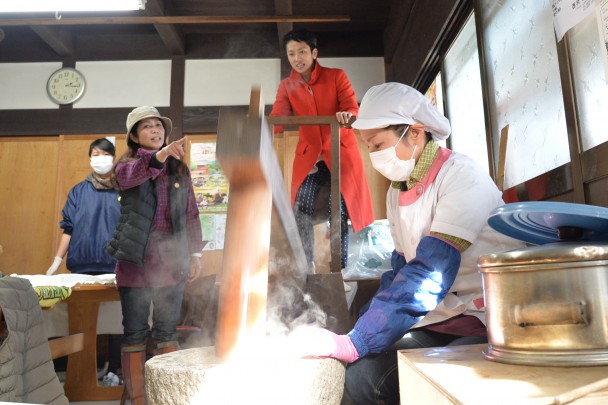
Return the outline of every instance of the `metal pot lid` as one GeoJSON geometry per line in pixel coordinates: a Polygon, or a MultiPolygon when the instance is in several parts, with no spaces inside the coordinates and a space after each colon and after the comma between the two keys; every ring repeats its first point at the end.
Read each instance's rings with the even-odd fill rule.
{"type": "Polygon", "coordinates": [[[494,229],[506,235],[532,244],[541,245],[565,240],[588,241],[608,241],[608,208],[582,204],[555,202],[539,202],[533,201],[508,204],[498,207],[491,212],[487,223],[494,229]]]}
{"type": "MultiPolygon", "coordinates": [[[[488,271],[497,271],[499,267],[516,266],[521,266],[520,271],[540,270],[548,266],[550,267],[560,263],[572,263],[576,262],[576,267],[585,267],[584,262],[591,266],[598,266],[597,261],[608,261],[608,241],[591,242],[577,241],[562,241],[543,245],[532,246],[525,248],[483,255],[478,258],[478,267],[481,272],[488,271]]],[[[511,267],[510,270],[518,270],[517,268],[511,267]]]]}

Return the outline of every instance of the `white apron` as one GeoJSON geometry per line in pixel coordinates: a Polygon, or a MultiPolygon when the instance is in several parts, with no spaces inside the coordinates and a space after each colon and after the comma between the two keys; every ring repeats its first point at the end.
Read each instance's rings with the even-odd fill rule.
{"type": "Polygon", "coordinates": [[[387,215],[396,251],[403,255],[408,262],[416,257],[416,249],[422,237],[429,236],[431,231],[442,233],[472,242],[470,247],[462,253],[461,264],[453,285],[448,294],[435,310],[428,313],[415,327],[441,322],[460,314],[477,316],[485,325],[485,308],[481,275],[478,271],[477,260],[480,255],[509,250],[522,247],[523,243],[493,230],[487,223],[488,214],[495,208],[504,204],[500,192],[489,176],[470,158],[441,147],[436,159],[424,179],[413,188],[404,192],[391,187],[387,194],[387,215]]]}

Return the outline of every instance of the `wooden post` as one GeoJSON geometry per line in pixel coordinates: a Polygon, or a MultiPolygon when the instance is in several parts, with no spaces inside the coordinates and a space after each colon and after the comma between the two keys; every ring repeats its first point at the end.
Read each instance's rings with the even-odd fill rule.
{"type": "Polygon", "coordinates": [[[508,142],[508,135],[509,125],[502,128],[499,146],[499,154],[496,183],[498,188],[501,192],[504,191],[504,180],[505,172],[506,154],[508,142]]]}
{"type": "Polygon", "coordinates": [[[340,163],[340,126],[335,116],[333,121],[330,125],[331,131],[331,204],[330,243],[331,258],[330,269],[332,273],[341,273],[342,268],[341,263],[341,215],[340,211],[341,203],[340,163]]]}

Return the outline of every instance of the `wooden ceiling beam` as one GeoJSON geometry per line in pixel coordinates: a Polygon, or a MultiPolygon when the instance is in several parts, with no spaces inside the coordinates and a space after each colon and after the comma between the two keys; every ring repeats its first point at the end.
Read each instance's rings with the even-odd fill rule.
{"type": "Polygon", "coordinates": [[[172,55],[185,55],[185,44],[184,37],[179,28],[174,25],[170,25],[154,24],[154,26],[165,46],[170,51],[172,55]]]}
{"type": "MultiPolygon", "coordinates": [[[[292,0],[275,0],[275,12],[277,16],[291,16],[293,13],[292,0]]],[[[279,44],[279,50],[283,51],[282,50],[282,39],[285,34],[293,29],[293,22],[277,22],[277,29],[279,44]]]]}
{"type": "Polygon", "coordinates": [[[350,17],[346,15],[307,16],[277,15],[270,15],[268,16],[154,16],[132,17],[92,17],[70,18],[64,17],[58,20],[54,18],[32,18],[10,19],[0,18],[0,26],[59,26],[82,25],[107,25],[130,24],[237,24],[260,23],[312,23],[335,22],[350,22],[350,17]]]}
{"type": "MultiPolygon", "coordinates": [[[[185,55],[185,43],[184,36],[179,27],[174,24],[153,24],[156,30],[166,47],[172,55],[185,55]]],[[[165,16],[167,10],[165,10],[163,0],[147,0],[146,5],[146,12],[149,17],[165,16]]]]}
{"type": "MultiPolygon", "coordinates": [[[[293,22],[277,22],[278,48],[281,55],[283,55],[282,42],[283,37],[290,31],[293,30],[293,22]]],[[[278,15],[282,15],[284,16],[293,14],[293,9],[292,0],[275,0],[275,13],[278,15]]],[[[281,78],[288,76],[291,68],[285,57],[282,56],[280,69],[281,69],[281,78]]]]}
{"type": "Polygon", "coordinates": [[[64,29],[46,26],[32,26],[31,28],[58,56],[65,57],[73,56],[74,52],[74,41],[73,34],[69,31],[64,29]]]}

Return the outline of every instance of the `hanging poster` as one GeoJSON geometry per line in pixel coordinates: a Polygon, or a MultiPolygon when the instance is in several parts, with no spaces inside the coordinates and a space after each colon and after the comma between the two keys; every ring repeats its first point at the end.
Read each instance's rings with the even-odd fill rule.
{"type": "Polygon", "coordinates": [[[566,32],[588,16],[594,11],[595,4],[595,0],[551,0],[551,4],[553,13],[554,26],[558,42],[561,41],[566,32]]]}
{"type": "Polygon", "coordinates": [[[596,9],[596,15],[597,19],[598,29],[601,45],[601,51],[602,59],[604,67],[605,77],[606,82],[608,83],[608,0],[597,0],[596,9]]]}
{"type": "Polygon", "coordinates": [[[203,238],[206,243],[203,250],[222,250],[224,247],[226,216],[225,214],[201,214],[200,216],[203,238]]]}
{"type": "Polygon", "coordinates": [[[201,214],[208,213],[227,212],[228,194],[228,182],[216,158],[215,150],[216,146],[215,142],[191,143],[190,162],[190,167],[195,197],[201,214]]]}
{"type": "Polygon", "coordinates": [[[437,82],[438,78],[436,78],[432,83],[424,95],[431,101],[432,105],[439,109],[437,101],[437,82]]]}
{"type": "Polygon", "coordinates": [[[208,142],[193,142],[190,146],[190,167],[195,197],[198,206],[203,238],[205,242],[204,250],[223,250],[225,227],[229,188],[227,179],[216,159],[216,144],[213,140],[208,142]]]}
{"type": "Polygon", "coordinates": [[[224,249],[224,241],[225,237],[226,221],[227,215],[221,214],[214,215],[215,219],[215,234],[216,242],[215,247],[218,251],[224,249]]]}

